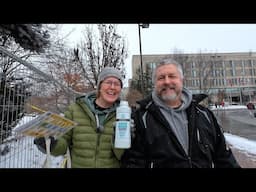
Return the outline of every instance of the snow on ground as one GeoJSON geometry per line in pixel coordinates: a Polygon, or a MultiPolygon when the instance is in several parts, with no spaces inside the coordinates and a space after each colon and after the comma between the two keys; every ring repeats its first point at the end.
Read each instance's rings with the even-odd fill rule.
{"type": "Polygon", "coordinates": [[[246,109],[248,108],[244,105],[227,105],[223,107],[222,106],[218,106],[217,108],[214,106],[210,106],[209,109],[214,110],[223,110],[227,109],[225,110],[234,109],[246,109]]]}
{"type": "Polygon", "coordinates": [[[240,150],[245,151],[250,154],[255,154],[256,156],[256,141],[249,140],[249,139],[234,135],[228,133],[224,133],[224,135],[228,143],[229,143],[236,148],[240,150]]]}

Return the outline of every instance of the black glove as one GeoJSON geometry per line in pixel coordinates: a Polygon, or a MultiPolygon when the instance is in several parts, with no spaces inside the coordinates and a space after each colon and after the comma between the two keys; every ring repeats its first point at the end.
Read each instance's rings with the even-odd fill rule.
{"type": "MultiPolygon", "coordinates": [[[[34,143],[41,152],[46,154],[46,146],[45,137],[39,137],[34,139],[34,143]]],[[[50,151],[52,151],[52,150],[55,146],[57,144],[57,140],[52,136],[49,137],[51,141],[50,144],[50,151]]]]}

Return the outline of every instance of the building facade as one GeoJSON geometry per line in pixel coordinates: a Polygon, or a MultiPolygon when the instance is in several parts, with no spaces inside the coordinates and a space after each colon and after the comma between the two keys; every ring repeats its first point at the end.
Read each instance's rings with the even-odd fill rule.
{"type": "MultiPolygon", "coordinates": [[[[150,73],[146,75],[151,77],[152,71],[159,61],[163,59],[172,58],[174,59],[182,65],[184,74],[184,86],[191,90],[194,93],[205,93],[209,95],[209,102],[214,103],[223,101],[228,103],[237,104],[246,104],[249,102],[256,103],[256,52],[238,52],[234,53],[208,53],[186,54],[173,54],[151,55],[142,55],[143,73],[150,73]]],[[[132,62],[132,68],[133,78],[139,79],[138,76],[141,64],[140,55],[133,55],[132,62]]],[[[147,79],[144,81],[151,81],[151,79],[147,79]]]]}

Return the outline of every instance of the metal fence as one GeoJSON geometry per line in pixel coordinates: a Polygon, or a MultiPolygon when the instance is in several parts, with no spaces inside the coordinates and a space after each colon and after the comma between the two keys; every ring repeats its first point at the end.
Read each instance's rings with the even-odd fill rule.
{"type": "MultiPolygon", "coordinates": [[[[50,76],[40,70],[31,63],[23,60],[0,46],[0,123],[0,168],[42,168],[46,157],[46,155],[40,152],[33,143],[33,138],[18,134],[15,132],[15,128],[33,119],[40,114],[29,107],[32,105],[56,112],[58,112],[58,108],[65,107],[66,96],[67,92],[69,97],[75,97],[74,93],[69,90],[63,89],[63,85],[50,76]],[[57,93],[63,93],[57,96],[51,91],[56,89],[63,90],[57,93]],[[61,106],[55,100],[60,99],[63,101],[61,106]],[[11,67],[7,68],[5,67],[11,64],[11,67]]],[[[52,157],[52,167],[57,167],[61,159],[52,157]]]]}

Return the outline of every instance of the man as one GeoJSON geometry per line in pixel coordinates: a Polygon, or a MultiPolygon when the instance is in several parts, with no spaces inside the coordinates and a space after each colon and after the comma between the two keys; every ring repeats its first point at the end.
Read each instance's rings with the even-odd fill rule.
{"type": "Polygon", "coordinates": [[[139,102],[140,107],[133,115],[136,128],[135,138],[132,143],[132,147],[123,154],[122,161],[122,167],[139,167],[144,168],[148,167],[165,168],[209,168],[214,167],[218,168],[233,167],[240,168],[230,149],[227,147],[223,133],[212,112],[208,109],[198,104],[195,97],[193,98],[191,92],[187,89],[183,87],[183,74],[182,67],[175,61],[170,59],[162,62],[155,68],[152,79],[154,84],[154,89],[151,95],[139,102]]]}

